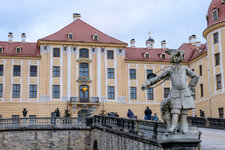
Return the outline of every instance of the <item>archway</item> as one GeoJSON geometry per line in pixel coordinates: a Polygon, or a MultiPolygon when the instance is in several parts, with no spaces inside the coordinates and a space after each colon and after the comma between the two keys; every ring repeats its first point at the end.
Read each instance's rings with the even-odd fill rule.
{"type": "Polygon", "coordinates": [[[98,150],[97,141],[95,140],[93,145],[93,149],[91,150],[98,150]]]}

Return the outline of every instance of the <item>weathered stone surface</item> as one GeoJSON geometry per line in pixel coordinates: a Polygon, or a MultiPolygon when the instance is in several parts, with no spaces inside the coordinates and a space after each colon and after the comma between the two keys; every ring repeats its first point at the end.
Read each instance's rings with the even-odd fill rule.
{"type": "Polygon", "coordinates": [[[24,150],[28,149],[33,150],[48,150],[52,149],[57,150],[61,150],[65,149],[72,150],[90,150],[90,130],[51,130],[47,131],[43,130],[34,130],[30,131],[13,131],[0,132],[0,145],[1,149],[10,150],[24,150]]]}

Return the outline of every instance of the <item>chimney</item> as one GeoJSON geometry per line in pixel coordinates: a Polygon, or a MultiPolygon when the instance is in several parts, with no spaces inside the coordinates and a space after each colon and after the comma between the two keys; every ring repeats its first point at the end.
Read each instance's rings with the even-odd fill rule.
{"type": "Polygon", "coordinates": [[[196,35],[191,35],[189,38],[189,43],[191,43],[193,45],[197,44],[196,43],[197,38],[196,35]]]}
{"type": "Polygon", "coordinates": [[[164,41],[161,41],[161,47],[162,49],[166,49],[166,40],[162,40],[164,41]]]}
{"type": "Polygon", "coordinates": [[[26,38],[26,34],[24,33],[22,33],[21,36],[21,42],[24,43],[25,43],[26,38]]]}
{"type": "Polygon", "coordinates": [[[131,47],[134,48],[135,46],[135,39],[131,39],[130,42],[131,47]]]}
{"type": "Polygon", "coordinates": [[[13,40],[13,34],[14,33],[10,32],[8,34],[8,41],[10,44],[13,40]]]}
{"type": "Polygon", "coordinates": [[[81,18],[81,14],[77,13],[73,13],[73,19],[74,21],[81,18]]]}

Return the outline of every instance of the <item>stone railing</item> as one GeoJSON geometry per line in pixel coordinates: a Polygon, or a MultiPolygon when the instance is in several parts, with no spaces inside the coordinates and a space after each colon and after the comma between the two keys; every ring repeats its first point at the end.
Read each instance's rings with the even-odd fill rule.
{"type": "Polygon", "coordinates": [[[29,129],[31,128],[35,129],[42,128],[84,128],[91,127],[92,125],[92,118],[79,118],[75,117],[65,118],[57,118],[45,117],[41,117],[39,118],[14,118],[4,119],[0,119],[0,130],[11,129],[21,128],[25,128],[29,129]]]}
{"type": "Polygon", "coordinates": [[[85,99],[84,98],[76,97],[71,97],[70,99],[70,103],[99,103],[99,97],[89,97],[85,99]]]}
{"type": "Polygon", "coordinates": [[[188,117],[188,123],[191,125],[199,127],[208,128],[223,129],[225,129],[225,119],[217,118],[213,118],[197,117],[188,117]]]}
{"type": "Polygon", "coordinates": [[[150,121],[134,119],[123,118],[113,117],[99,116],[95,115],[93,118],[93,127],[95,128],[99,128],[104,130],[107,129],[120,132],[123,133],[129,133],[130,135],[134,135],[134,134],[145,138],[147,139],[158,140],[165,132],[165,124],[161,122],[154,121],[150,121]]]}

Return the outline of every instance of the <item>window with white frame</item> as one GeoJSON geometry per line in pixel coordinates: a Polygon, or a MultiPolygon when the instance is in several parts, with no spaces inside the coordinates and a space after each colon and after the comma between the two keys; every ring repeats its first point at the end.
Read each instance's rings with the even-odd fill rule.
{"type": "Polygon", "coordinates": [[[130,87],[130,99],[135,100],[137,99],[137,92],[136,87],[130,87]]]}

